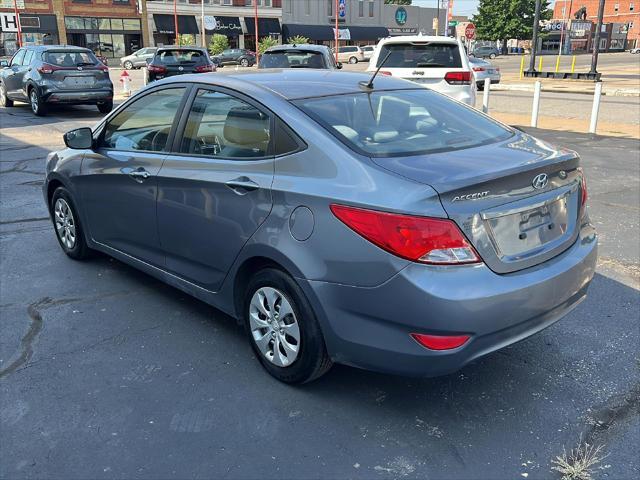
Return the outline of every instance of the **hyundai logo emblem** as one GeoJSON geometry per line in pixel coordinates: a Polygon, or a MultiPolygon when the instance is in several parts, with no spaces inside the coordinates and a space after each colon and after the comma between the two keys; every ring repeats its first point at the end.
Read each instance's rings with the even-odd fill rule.
{"type": "Polygon", "coordinates": [[[541,189],[545,188],[548,183],[548,177],[546,173],[542,173],[535,176],[532,182],[533,187],[536,189],[541,189]]]}

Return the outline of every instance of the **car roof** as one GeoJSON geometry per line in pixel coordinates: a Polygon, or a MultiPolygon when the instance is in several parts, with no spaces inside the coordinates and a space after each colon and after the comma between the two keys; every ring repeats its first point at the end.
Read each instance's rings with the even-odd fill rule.
{"type": "MultiPolygon", "coordinates": [[[[355,93],[366,91],[359,82],[368,82],[372,75],[368,73],[352,72],[342,72],[333,70],[315,69],[265,69],[247,72],[235,71],[227,73],[193,74],[170,77],[162,82],[171,83],[186,82],[190,81],[225,87],[247,93],[254,92],[254,96],[261,92],[278,96],[287,100],[355,93]]],[[[374,91],[383,90],[416,89],[416,84],[389,76],[378,75],[374,82],[374,91]]]]}
{"type": "Polygon", "coordinates": [[[30,45],[23,48],[41,51],[83,51],[91,51],[90,49],[83,47],[74,46],[68,45],[30,45]]]}
{"type": "Polygon", "coordinates": [[[329,52],[329,48],[323,45],[303,44],[284,44],[271,47],[265,51],[268,52],[277,51],[298,50],[302,50],[324,52],[329,52]]]}
{"type": "Polygon", "coordinates": [[[207,50],[203,47],[195,46],[164,46],[160,47],[157,47],[157,50],[197,50],[202,51],[207,50]]]}
{"type": "Polygon", "coordinates": [[[387,37],[381,40],[380,39],[380,44],[392,43],[423,42],[434,42],[445,43],[458,44],[457,40],[454,38],[443,36],[409,35],[411,36],[401,36],[387,37]]]}

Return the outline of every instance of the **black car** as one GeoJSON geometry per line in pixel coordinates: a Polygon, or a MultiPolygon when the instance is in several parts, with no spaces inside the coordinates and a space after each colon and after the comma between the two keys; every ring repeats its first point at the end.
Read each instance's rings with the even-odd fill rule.
{"type": "Polygon", "coordinates": [[[478,46],[471,52],[470,56],[481,58],[488,58],[493,59],[501,54],[498,49],[492,46],[478,46]]]}
{"type": "Polygon", "coordinates": [[[149,62],[147,66],[148,74],[148,81],[152,81],[176,75],[192,73],[202,73],[215,71],[216,67],[209,56],[208,52],[205,48],[193,47],[163,47],[158,49],[153,57],[149,62]]]}
{"type": "Polygon", "coordinates": [[[256,62],[256,57],[253,51],[243,49],[228,49],[212,57],[213,62],[218,66],[231,65],[240,65],[244,67],[248,67],[253,66],[256,62]]]}
{"type": "Polygon", "coordinates": [[[342,68],[342,64],[334,62],[336,61],[331,51],[327,46],[303,44],[298,45],[294,44],[286,44],[269,48],[263,54],[260,59],[258,69],[277,68],[297,68],[328,69],[333,70],[342,68]]]}
{"type": "Polygon", "coordinates": [[[100,112],[106,113],[112,110],[114,91],[109,75],[109,68],[98,60],[91,50],[73,46],[41,46],[29,46],[19,49],[11,59],[9,66],[0,70],[0,106],[11,107],[15,101],[29,102],[34,115],[44,115],[50,104],[96,104],[100,112]]]}

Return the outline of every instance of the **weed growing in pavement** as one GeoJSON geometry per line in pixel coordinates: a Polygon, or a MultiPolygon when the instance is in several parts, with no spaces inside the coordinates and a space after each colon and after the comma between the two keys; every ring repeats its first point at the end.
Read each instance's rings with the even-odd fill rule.
{"type": "Polygon", "coordinates": [[[604,447],[603,445],[594,446],[582,441],[581,437],[578,446],[567,453],[564,447],[562,456],[557,456],[552,461],[553,466],[550,469],[560,472],[562,480],[593,480],[592,473],[592,468],[609,455],[600,456],[604,447]]]}

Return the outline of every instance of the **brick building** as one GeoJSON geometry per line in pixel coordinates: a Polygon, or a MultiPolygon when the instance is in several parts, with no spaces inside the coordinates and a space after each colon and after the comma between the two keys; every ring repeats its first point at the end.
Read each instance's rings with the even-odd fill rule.
{"type": "MultiPolygon", "coordinates": [[[[145,2],[141,0],[23,0],[18,2],[23,44],[67,44],[90,48],[95,52],[108,58],[115,58],[126,55],[143,46],[148,35],[146,22],[141,21],[145,8],[145,2]]],[[[12,0],[0,0],[0,56],[10,55],[17,49],[17,30],[12,0]]]]}
{"type": "MultiPolygon", "coordinates": [[[[603,23],[608,24],[613,24],[614,34],[619,33],[620,28],[626,28],[626,38],[627,40],[625,48],[631,48],[635,46],[640,46],[640,0],[607,0],[605,3],[603,23]],[[622,23],[622,27],[617,25],[622,23]]],[[[575,14],[582,8],[586,8],[586,20],[597,23],[597,19],[599,0],[555,0],[553,19],[574,19],[575,14]]]]}

